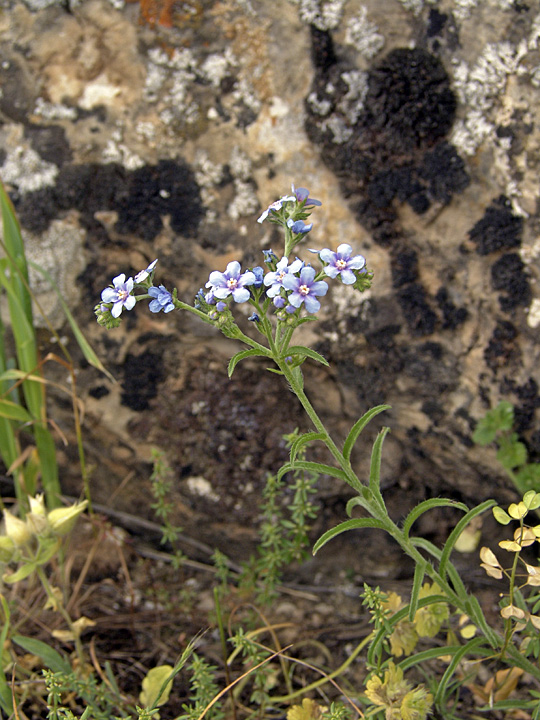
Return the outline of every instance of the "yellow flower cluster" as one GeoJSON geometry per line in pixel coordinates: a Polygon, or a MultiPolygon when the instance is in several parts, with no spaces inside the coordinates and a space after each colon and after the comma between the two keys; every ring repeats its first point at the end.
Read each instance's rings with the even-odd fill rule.
{"type": "Polygon", "coordinates": [[[7,563],[14,559],[17,551],[29,547],[34,539],[57,538],[65,535],[71,531],[79,515],[86,509],[87,501],[78,502],[69,507],[57,508],[47,512],[42,494],[37,496],[29,498],[30,511],[23,520],[17,517],[8,510],[4,509],[4,531],[0,538],[0,562],[7,563]]]}
{"type": "Polygon", "coordinates": [[[430,712],[434,697],[421,685],[414,687],[404,679],[402,669],[390,661],[382,679],[377,675],[372,675],[366,685],[365,694],[373,704],[385,709],[386,720],[425,720],[430,712]]]}

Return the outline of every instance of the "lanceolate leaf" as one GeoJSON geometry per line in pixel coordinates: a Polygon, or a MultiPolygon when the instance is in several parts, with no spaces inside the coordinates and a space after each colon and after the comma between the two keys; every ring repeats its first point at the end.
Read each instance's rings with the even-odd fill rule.
{"type": "Polygon", "coordinates": [[[7,400],[0,400],[0,417],[16,420],[25,423],[32,423],[32,416],[20,405],[7,400]]]}
{"type": "Polygon", "coordinates": [[[424,513],[436,507],[453,507],[467,512],[469,508],[463,503],[445,498],[433,498],[420,503],[409,512],[403,524],[402,530],[406,537],[408,537],[411,528],[415,521],[424,513]]]}
{"type": "Polygon", "coordinates": [[[382,451],[382,446],[385,438],[390,429],[386,427],[381,430],[376,439],[373,446],[370,465],[370,470],[369,487],[373,495],[382,507],[385,507],[383,498],[380,492],[380,474],[382,451]]]}
{"type": "Polygon", "coordinates": [[[60,672],[68,674],[71,672],[71,667],[69,662],[65,659],[55,650],[47,644],[37,639],[19,635],[15,635],[11,639],[24,650],[38,657],[43,661],[47,668],[55,672],[60,672]]]}
{"type": "Polygon", "coordinates": [[[374,518],[356,518],[342,522],[337,526],[329,530],[320,537],[316,542],[313,548],[313,553],[314,555],[329,541],[338,535],[351,530],[366,528],[375,528],[385,530],[385,525],[380,521],[374,518]]]}
{"type": "Polygon", "coordinates": [[[326,366],[330,366],[329,365],[328,361],[321,355],[315,351],[309,348],[302,346],[292,346],[287,348],[286,352],[286,356],[291,356],[298,355],[308,357],[316,361],[321,363],[326,366]]]}
{"type": "Polygon", "coordinates": [[[300,435],[294,442],[291,447],[290,452],[290,462],[294,464],[295,460],[297,456],[304,446],[308,444],[313,441],[322,440],[324,441],[326,439],[326,435],[322,433],[311,432],[300,435]]]}
{"type": "Polygon", "coordinates": [[[241,361],[249,357],[271,357],[270,353],[264,353],[258,349],[253,348],[251,349],[244,350],[235,354],[231,359],[228,366],[228,376],[231,377],[235,369],[237,364],[241,361]]]}
{"type": "Polygon", "coordinates": [[[343,455],[345,459],[349,459],[355,443],[362,431],[372,418],[391,407],[390,405],[380,405],[371,409],[367,412],[354,424],[345,441],[343,448],[343,455]]]}
{"type": "Polygon", "coordinates": [[[294,463],[287,463],[282,466],[278,472],[277,477],[278,481],[282,479],[283,475],[289,472],[293,472],[299,469],[319,474],[326,474],[344,481],[344,482],[348,483],[348,478],[344,471],[334,467],[314,462],[296,460],[294,463]]]}

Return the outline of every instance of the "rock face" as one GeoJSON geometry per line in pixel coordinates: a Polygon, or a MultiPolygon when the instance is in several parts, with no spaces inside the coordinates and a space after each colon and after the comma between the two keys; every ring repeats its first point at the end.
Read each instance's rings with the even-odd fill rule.
{"type": "MultiPolygon", "coordinates": [[[[271,225],[256,225],[260,210],[295,185],[308,187],[324,204],[314,215],[308,246],[320,248],[346,242],[365,255],[376,279],[369,296],[356,297],[336,283],[306,339],[332,363],[330,372],[306,366],[306,385],[325,420],[342,439],[357,415],[376,403],[389,402],[393,409],[384,422],[392,426],[383,473],[389,494],[408,504],[440,492],[476,501],[509,491],[489,452],[472,446],[471,435],[478,417],[504,397],[516,405],[517,428],[534,459],[540,460],[538,413],[540,299],[538,295],[540,123],[540,8],[537,3],[505,0],[288,0],[155,1],[89,0],[68,3],[51,0],[7,1],[0,17],[0,172],[18,211],[30,255],[52,272],[88,337],[119,382],[114,385],[87,367],[79,372],[80,392],[87,408],[86,435],[97,499],[106,500],[131,470],[144,489],[152,446],[164,450],[177,476],[177,507],[184,525],[206,523],[201,532],[250,534],[266,472],[273,472],[287,456],[282,434],[307,424],[286,388],[256,364],[240,367],[231,382],[224,371],[234,345],[182,315],[155,317],[140,308],[109,334],[95,325],[92,309],[104,287],[121,271],[131,275],[159,256],[157,279],[189,302],[212,271],[237,258],[246,266],[261,263],[261,248],[281,249],[271,225]]],[[[133,510],[147,507],[143,494],[119,489],[118,502],[133,510]]],[[[322,483],[323,503],[345,491],[322,483]]],[[[52,299],[48,311],[60,330],[63,317],[52,299]]],[[[359,446],[354,460],[365,471],[367,446],[359,446]]],[[[75,482],[66,468],[66,488],[75,482]]]]}

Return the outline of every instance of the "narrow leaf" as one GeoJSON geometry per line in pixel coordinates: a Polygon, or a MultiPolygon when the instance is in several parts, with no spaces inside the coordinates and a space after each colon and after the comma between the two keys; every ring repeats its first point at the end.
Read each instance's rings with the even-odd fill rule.
{"type": "Polygon", "coordinates": [[[54,649],[47,644],[37,639],[19,635],[14,635],[12,640],[26,651],[40,658],[48,668],[54,672],[61,672],[67,674],[71,672],[71,667],[68,661],[54,649]]]}
{"type": "Polygon", "coordinates": [[[417,519],[424,513],[436,507],[454,507],[466,512],[470,509],[463,503],[445,498],[433,498],[420,503],[410,511],[405,520],[402,528],[404,535],[408,537],[412,526],[417,519]]]}
{"type": "Polygon", "coordinates": [[[383,499],[380,490],[380,473],[382,453],[382,447],[384,440],[390,429],[385,426],[379,433],[374,443],[371,456],[370,467],[369,487],[373,495],[382,507],[385,507],[383,499]]]}
{"type": "Polygon", "coordinates": [[[345,441],[343,448],[343,455],[346,459],[350,459],[351,452],[357,439],[370,420],[378,414],[390,408],[390,405],[380,405],[371,409],[362,416],[352,427],[345,441]]]}
{"type": "Polygon", "coordinates": [[[343,522],[324,533],[316,542],[312,551],[314,555],[329,541],[338,535],[351,530],[366,528],[375,528],[384,530],[386,529],[384,523],[374,518],[356,518],[343,522]]]}
{"type": "Polygon", "coordinates": [[[323,356],[312,349],[302,346],[292,346],[287,348],[285,356],[298,355],[308,357],[316,361],[321,363],[326,366],[330,366],[328,362],[323,356]]]}
{"type": "Polygon", "coordinates": [[[278,481],[282,479],[283,475],[289,472],[293,472],[299,469],[318,474],[324,474],[335,477],[348,483],[348,478],[344,471],[334,467],[314,462],[297,460],[293,463],[287,463],[282,466],[278,472],[277,477],[278,481]]]}
{"type": "Polygon", "coordinates": [[[0,400],[0,416],[12,420],[16,420],[23,423],[31,423],[33,419],[31,415],[21,406],[8,400],[0,400]]]}
{"type": "Polygon", "coordinates": [[[435,707],[442,702],[445,696],[448,684],[462,659],[467,655],[472,654],[477,654],[477,651],[484,642],[484,638],[480,637],[476,637],[471,640],[461,647],[453,656],[447,668],[439,682],[437,691],[434,698],[435,707]]]}
{"type": "Polygon", "coordinates": [[[324,441],[327,437],[324,433],[309,432],[301,435],[295,440],[291,446],[290,451],[290,462],[294,463],[297,456],[304,446],[308,444],[313,441],[320,440],[324,441]]]}
{"type": "Polygon", "coordinates": [[[228,366],[228,375],[230,379],[238,363],[243,360],[249,357],[271,357],[270,353],[264,353],[258,349],[252,348],[245,350],[241,351],[235,354],[231,359],[228,366]]]}

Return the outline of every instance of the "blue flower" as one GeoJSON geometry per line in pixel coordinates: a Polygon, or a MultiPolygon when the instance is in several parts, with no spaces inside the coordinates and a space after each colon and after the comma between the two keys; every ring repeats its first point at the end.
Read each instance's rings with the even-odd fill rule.
{"type": "Polygon", "coordinates": [[[236,261],[233,261],[228,264],[225,273],[214,271],[210,274],[206,287],[211,289],[210,291],[214,297],[222,300],[232,294],[234,301],[238,303],[246,302],[250,298],[250,293],[246,286],[253,285],[256,280],[254,273],[249,271],[242,274],[240,263],[236,261]]]}
{"type": "Polygon", "coordinates": [[[276,297],[280,293],[283,286],[283,279],[287,274],[299,272],[303,266],[303,261],[297,259],[288,267],[288,257],[283,257],[277,264],[275,272],[267,273],[264,279],[264,284],[268,286],[267,295],[272,298],[276,297]]]}
{"type": "Polygon", "coordinates": [[[277,296],[273,298],[273,304],[277,309],[281,309],[285,307],[286,301],[281,295],[277,295],[277,296]]]}
{"type": "Polygon", "coordinates": [[[251,316],[248,317],[248,320],[254,322],[259,322],[260,320],[260,318],[258,314],[254,312],[251,316]]]}
{"type": "Polygon", "coordinates": [[[111,315],[115,318],[119,317],[124,307],[129,311],[136,305],[136,298],[131,293],[133,289],[134,281],[131,276],[126,282],[126,276],[122,273],[113,279],[113,287],[109,287],[103,290],[101,294],[102,301],[106,303],[113,303],[111,310],[111,315]]]}
{"type": "Polygon", "coordinates": [[[254,288],[259,288],[263,285],[264,270],[262,267],[258,266],[252,269],[252,271],[255,277],[254,288]]]}
{"type": "Polygon", "coordinates": [[[149,303],[149,310],[154,313],[159,313],[162,309],[166,314],[175,308],[171,293],[162,285],[158,287],[150,287],[148,290],[148,294],[155,299],[149,303]]]}
{"type": "Polygon", "coordinates": [[[264,256],[264,262],[268,265],[272,265],[278,259],[274,252],[270,249],[271,250],[264,250],[262,251],[264,256]]]}
{"type": "Polygon", "coordinates": [[[347,285],[354,284],[357,278],[353,270],[362,270],[365,266],[366,262],[364,256],[358,255],[351,257],[352,249],[350,245],[346,244],[340,244],[337,249],[337,253],[327,249],[320,250],[319,257],[323,262],[328,263],[324,268],[325,274],[331,278],[335,278],[340,275],[342,282],[347,285]]]}
{"type": "Polygon", "coordinates": [[[228,308],[226,307],[228,307],[226,303],[222,301],[218,301],[220,302],[217,302],[215,307],[218,312],[222,312],[228,308]]]}
{"type": "Polygon", "coordinates": [[[326,295],[328,288],[327,282],[321,281],[315,281],[316,272],[311,266],[306,266],[301,269],[299,277],[291,274],[285,275],[283,279],[283,287],[287,290],[292,291],[288,296],[289,303],[295,308],[299,308],[303,302],[308,313],[312,314],[317,312],[320,308],[320,302],[315,298],[326,295]]]}
{"type": "Polygon", "coordinates": [[[139,272],[134,278],[134,283],[140,283],[144,282],[153,271],[159,259],[155,259],[146,269],[139,272]]]}
{"type": "Polygon", "coordinates": [[[267,217],[270,212],[273,211],[278,212],[282,207],[284,202],[291,202],[297,199],[295,195],[289,196],[283,196],[278,200],[268,206],[268,207],[261,215],[256,222],[262,223],[267,217]]]}
{"type": "Polygon", "coordinates": [[[309,197],[309,189],[302,187],[296,189],[293,183],[291,187],[296,199],[299,204],[305,201],[305,206],[321,206],[322,204],[320,201],[309,197]]]}
{"type": "Polygon", "coordinates": [[[293,233],[298,234],[307,234],[313,228],[313,223],[305,224],[303,220],[293,221],[291,217],[287,222],[287,226],[290,228],[293,233]]]}

